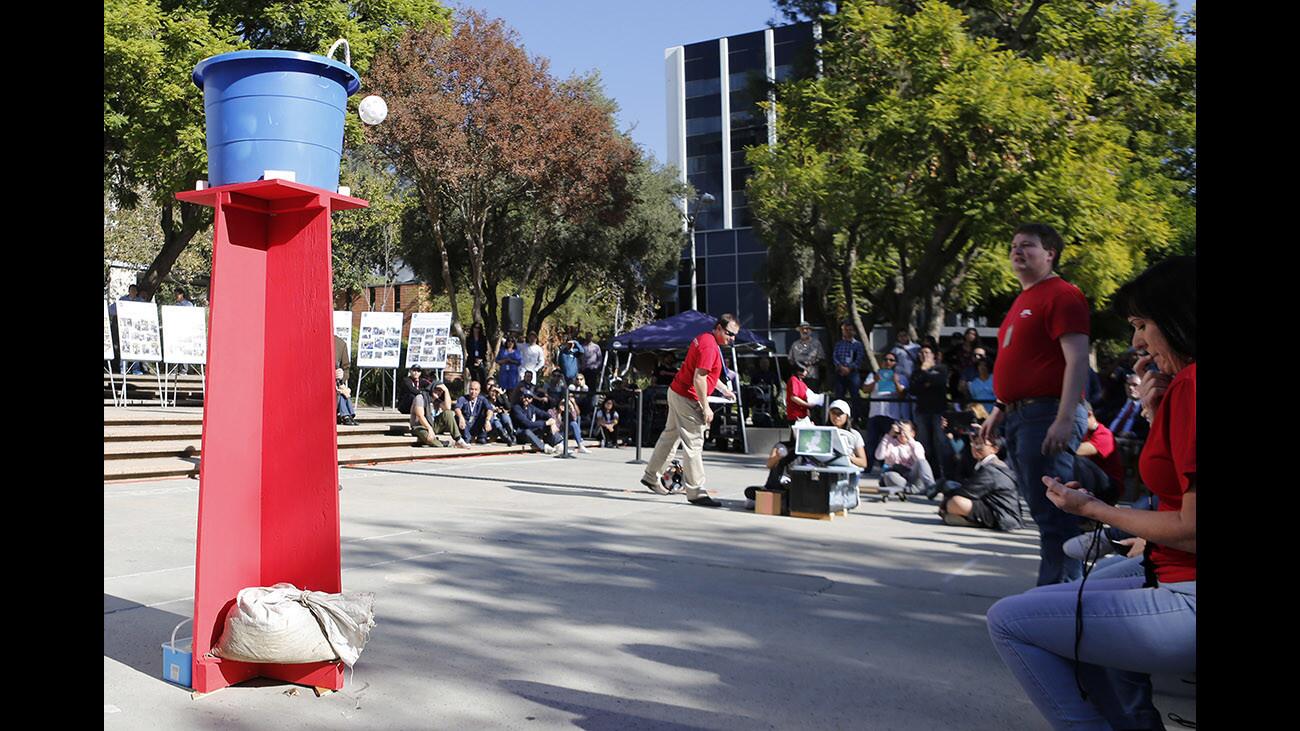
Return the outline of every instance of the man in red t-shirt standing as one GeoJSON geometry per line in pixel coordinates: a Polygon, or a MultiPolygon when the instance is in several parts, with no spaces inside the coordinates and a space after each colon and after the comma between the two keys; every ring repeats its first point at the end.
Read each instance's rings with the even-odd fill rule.
{"type": "Polygon", "coordinates": [[[718,318],[712,331],[697,336],[689,346],[686,358],[667,393],[668,413],[664,428],[640,483],[658,494],[670,494],[660,479],[679,440],[684,444],[685,458],[683,468],[685,493],[690,503],[708,507],[718,507],[722,504],[714,500],[703,490],[705,478],[701,454],[705,429],[712,419],[713,413],[707,398],[718,387],[725,399],[734,400],[736,395],[720,379],[723,366],[721,345],[731,345],[739,331],[739,324],[731,313],[718,318]]]}
{"type": "Polygon", "coordinates": [[[1071,581],[1082,576],[1082,563],[1063,554],[1063,543],[1080,532],[1078,519],[1060,510],[1047,498],[1042,479],[1046,474],[1066,481],[1074,479],[1074,454],[1086,431],[1086,411],[1081,401],[1086,381],[1090,314],[1087,300],[1079,289],[1055,273],[1064,244],[1059,234],[1049,225],[1034,223],[1017,227],[1010,248],[1010,263],[1022,289],[998,330],[999,348],[994,370],[995,395],[999,401],[981,427],[981,439],[990,441],[999,425],[1003,427],[1010,461],[1017,474],[1019,489],[1029,506],[1040,535],[1040,562],[1037,585],[1071,581]]]}

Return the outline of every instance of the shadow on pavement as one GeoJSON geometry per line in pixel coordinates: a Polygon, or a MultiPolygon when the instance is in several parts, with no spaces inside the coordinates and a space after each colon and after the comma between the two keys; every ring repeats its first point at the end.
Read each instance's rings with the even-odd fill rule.
{"type": "Polygon", "coordinates": [[[668,731],[700,731],[719,728],[744,728],[751,729],[771,726],[758,719],[654,702],[629,699],[522,680],[503,680],[500,685],[522,698],[578,716],[570,721],[576,727],[593,731],[620,731],[631,728],[650,728],[668,731]]]}
{"type": "MultiPolygon", "coordinates": [[[[105,593],[104,620],[104,655],[155,679],[164,684],[162,669],[162,644],[170,640],[173,629],[188,617],[146,606],[105,593]]],[[[191,627],[187,624],[176,633],[178,639],[191,636],[191,627]]],[[[172,686],[183,692],[178,686],[172,686]]]]}

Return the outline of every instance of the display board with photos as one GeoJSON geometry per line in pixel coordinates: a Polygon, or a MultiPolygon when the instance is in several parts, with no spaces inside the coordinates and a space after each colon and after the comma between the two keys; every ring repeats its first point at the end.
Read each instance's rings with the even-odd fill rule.
{"type": "Polygon", "coordinates": [[[362,313],[356,363],[357,367],[370,368],[399,368],[399,363],[403,312],[378,312],[368,311],[362,313]]]}
{"type": "Polygon", "coordinates": [[[122,359],[128,361],[159,362],[162,357],[158,313],[158,307],[152,302],[141,302],[119,301],[117,307],[119,346],[122,359]]]}
{"type": "Polygon", "coordinates": [[[460,339],[454,336],[448,336],[446,343],[446,361],[445,370],[452,372],[463,372],[463,351],[460,339]]]}
{"type": "Polygon", "coordinates": [[[107,300],[104,303],[104,360],[112,360],[116,357],[113,343],[110,320],[107,300]]]}
{"type": "Polygon", "coordinates": [[[206,308],[194,306],[175,306],[167,305],[161,307],[163,339],[163,360],[168,363],[177,364],[206,364],[206,308]]]}
{"type": "Polygon", "coordinates": [[[344,340],[348,345],[350,355],[352,346],[351,339],[353,313],[350,311],[333,311],[333,330],[334,334],[344,340]]]}
{"type": "Polygon", "coordinates": [[[406,368],[417,365],[421,367],[442,369],[446,367],[446,347],[450,330],[451,312],[436,312],[434,313],[414,313],[411,323],[406,360],[406,368]]]}

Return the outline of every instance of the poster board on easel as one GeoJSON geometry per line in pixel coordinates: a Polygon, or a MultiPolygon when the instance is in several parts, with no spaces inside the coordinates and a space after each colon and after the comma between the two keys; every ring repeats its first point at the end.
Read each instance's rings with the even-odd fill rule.
{"type": "Polygon", "coordinates": [[[419,366],[426,369],[443,369],[446,364],[446,345],[450,330],[451,312],[436,312],[434,313],[415,313],[412,317],[406,357],[406,367],[419,366]]]}
{"type": "Polygon", "coordinates": [[[111,323],[107,301],[104,301],[104,356],[106,372],[108,376],[114,407],[119,405],[116,382],[114,380],[111,366],[112,362],[116,357],[116,352],[113,341],[111,323]]]}
{"type": "Polygon", "coordinates": [[[361,386],[366,370],[392,370],[392,380],[393,390],[391,403],[395,408],[395,397],[397,374],[401,344],[401,336],[403,312],[380,312],[368,311],[361,314],[361,319],[356,362],[358,368],[357,397],[361,392],[361,386]]]}
{"type": "Polygon", "coordinates": [[[177,379],[172,383],[171,402],[175,405],[179,387],[179,375],[191,365],[198,366],[200,374],[206,362],[207,333],[207,308],[193,306],[165,305],[160,308],[162,324],[164,385],[175,375],[177,379]]]}
{"type": "MultiPolygon", "coordinates": [[[[157,363],[162,360],[158,307],[152,302],[118,301],[117,305],[120,363],[121,373],[123,377],[122,396],[123,404],[126,399],[126,370],[128,362],[148,362],[157,363]]],[[[160,399],[165,403],[160,369],[156,369],[160,399]]]]}
{"type": "Polygon", "coordinates": [[[349,358],[351,357],[352,339],[352,326],[353,312],[344,310],[346,311],[333,311],[333,329],[334,335],[343,339],[348,346],[349,350],[349,358]]]}
{"type": "Polygon", "coordinates": [[[461,373],[467,388],[468,384],[467,378],[464,374],[463,361],[463,349],[460,339],[455,337],[448,337],[446,340],[445,355],[445,372],[461,373]]]}

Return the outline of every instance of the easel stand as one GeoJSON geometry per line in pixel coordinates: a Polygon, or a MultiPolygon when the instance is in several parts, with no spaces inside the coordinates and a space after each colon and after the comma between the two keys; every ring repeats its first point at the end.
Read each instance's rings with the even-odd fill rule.
{"type": "MultiPolygon", "coordinates": [[[[155,367],[155,373],[161,407],[166,407],[165,384],[162,374],[162,362],[158,361],[155,367]]],[[[124,408],[127,404],[127,361],[119,358],[122,379],[121,404],[124,408]]],[[[131,361],[141,363],[154,361],[131,361]]]]}
{"type": "MultiPolygon", "coordinates": [[[[380,404],[381,409],[388,408],[383,404],[384,388],[385,384],[390,380],[387,377],[389,369],[383,368],[366,368],[358,367],[358,378],[356,390],[354,393],[358,400],[361,392],[361,384],[367,371],[378,371],[381,384],[380,404]]],[[[397,369],[392,369],[391,378],[392,387],[390,404],[392,408],[396,409],[397,369]]]]}
{"type": "Polygon", "coordinates": [[[106,360],[105,365],[106,372],[108,376],[110,384],[110,393],[112,394],[113,406],[116,407],[122,405],[119,401],[118,394],[112,371],[111,362],[106,360]]]}
{"type": "Polygon", "coordinates": [[[344,686],[341,661],[282,665],[244,663],[209,657],[240,589],[289,581],[302,589],[337,593],[341,588],[331,293],[330,212],[368,206],[368,202],[307,185],[275,179],[228,185],[176,194],[178,199],[215,208],[207,380],[212,392],[205,398],[197,537],[192,679],[194,691],[206,693],[259,676],[335,691],[344,686]]]}

